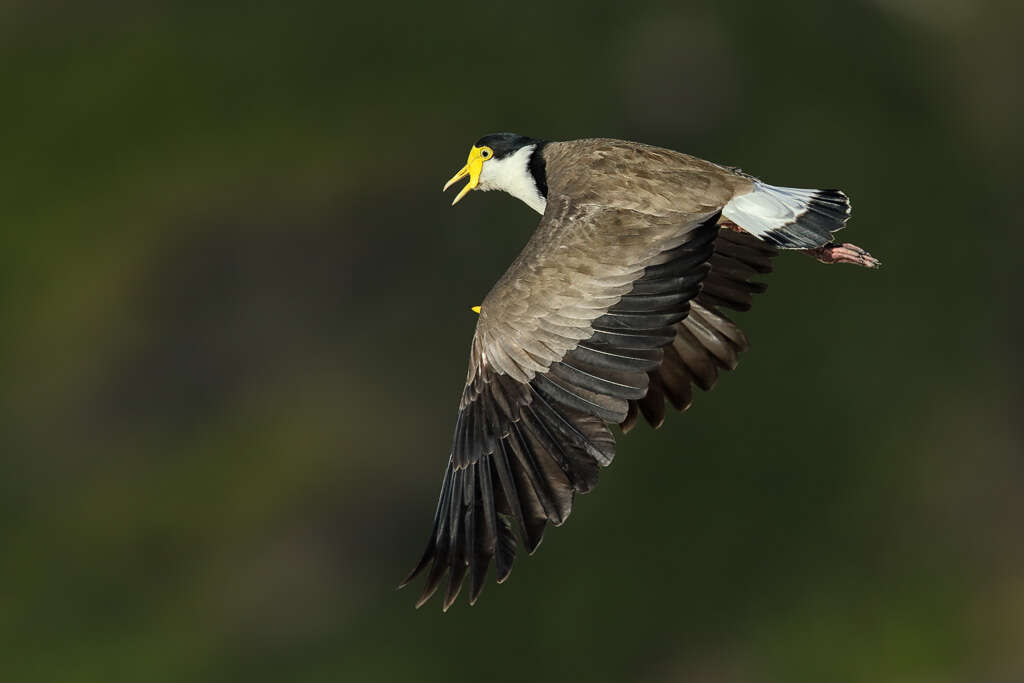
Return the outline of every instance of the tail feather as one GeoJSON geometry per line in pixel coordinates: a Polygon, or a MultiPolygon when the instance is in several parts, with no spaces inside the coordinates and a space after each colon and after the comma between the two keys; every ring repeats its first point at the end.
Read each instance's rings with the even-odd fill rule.
{"type": "Polygon", "coordinates": [[[843,192],[833,189],[820,190],[778,187],[756,181],[752,191],[732,199],[723,209],[723,216],[748,232],[769,243],[785,249],[813,249],[832,242],[832,234],[843,228],[850,215],[851,209],[849,199],[843,192]]]}

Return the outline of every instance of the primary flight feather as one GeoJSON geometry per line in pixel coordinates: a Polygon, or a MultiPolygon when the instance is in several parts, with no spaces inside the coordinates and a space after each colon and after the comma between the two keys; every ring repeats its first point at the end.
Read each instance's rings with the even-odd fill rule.
{"type": "Polygon", "coordinates": [[[518,540],[532,554],[548,521],[559,526],[570,514],[574,495],[594,488],[600,467],[611,463],[616,445],[608,425],[619,424],[626,433],[642,415],[654,428],[662,425],[666,401],[679,411],[690,406],[693,384],[708,391],[722,369],[733,369],[748,344],[744,334],[720,309],[746,310],[764,285],[751,278],[772,271],[771,260],[781,249],[801,250],[824,262],[877,267],[879,262],[857,246],[833,242],[832,233],[844,227],[850,213],[849,199],[840,191],[773,187],[740,171],[666,149],[611,139],[548,142],[508,133],[484,136],[471,149],[466,165],[443,188],[469,177],[453,204],[472,190],[504,190],[543,215],[527,245],[482,301],[449,460],[426,551],[403,585],[430,568],[417,607],[429,600],[447,576],[442,609],[450,607],[468,575],[470,604],[476,601],[492,561],[499,584],[510,574],[518,540]]]}

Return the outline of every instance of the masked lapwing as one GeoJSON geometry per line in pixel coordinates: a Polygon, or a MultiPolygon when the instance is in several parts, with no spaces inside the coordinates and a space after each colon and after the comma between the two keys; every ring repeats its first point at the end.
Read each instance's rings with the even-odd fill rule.
{"type": "Polygon", "coordinates": [[[832,241],[850,216],[850,202],[841,191],[776,187],[740,171],[667,149],[612,139],[548,142],[508,133],[484,136],[472,146],[466,164],[443,188],[467,177],[453,204],[472,190],[504,190],[542,215],[539,226],[517,258],[482,301],[472,342],[466,385],[460,401],[453,442],[426,551],[402,586],[429,567],[418,607],[431,597],[447,575],[443,609],[452,605],[468,573],[470,604],[477,600],[492,560],[499,584],[510,574],[518,539],[530,554],[539,546],[546,523],[561,525],[571,513],[574,495],[595,487],[599,468],[611,463],[616,449],[611,424],[629,432],[641,415],[655,428],[663,423],[667,402],[680,412],[690,406],[693,384],[705,391],[713,387],[721,370],[734,369],[749,341],[721,309],[746,310],[764,285],[752,278],[772,270],[771,260],[782,249],[802,250],[826,263],[845,262],[876,268],[879,263],[861,248],[832,241]]]}

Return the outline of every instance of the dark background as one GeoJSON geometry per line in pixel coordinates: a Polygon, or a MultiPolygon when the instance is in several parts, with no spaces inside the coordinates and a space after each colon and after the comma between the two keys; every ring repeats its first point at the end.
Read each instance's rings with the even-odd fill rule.
{"type": "Polygon", "coordinates": [[[1024,443],[1018,283],[1021,274],[1022,4],[944,1],[629,3],[263,3],[60,2],[5,2],[0,17],[0,672],[5,681],[406,681],[1007,682],[1024,680],[1024,443]],[[424,544],[449,443],[477,305],[535,227],[537,215],[503,194],[472,194],[454,210],[440,190],[478,136],[503,129],[554,140],[607,135],[667,146],[733,165],[782,185],[845,188],[856,208],[845,238],[868,248],[886,264],[881,271],[821,265],[795,253],[779,258],[767,292],[741,321],[754,343],[739,369],[657,432],[643,428],[621,440],[616,462],[533,558],[520,557],[508,583],[488,586],[476,607],[411,609],[417,589],[393,592],[424,544]]]}

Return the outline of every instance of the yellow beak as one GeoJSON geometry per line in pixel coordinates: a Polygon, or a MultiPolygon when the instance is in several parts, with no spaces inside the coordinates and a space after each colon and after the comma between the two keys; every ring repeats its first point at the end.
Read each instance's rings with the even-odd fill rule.
{"type": "Polygon", "coordinates": [[[469,154],[466,165],[455,174],[443,187],[444,192],[457,181],[468,175],[470,180],[467,183],[458,193],[452,203],[453,206],[460,201],[466,194],[478,186],[481,171],[484,159],[481,155],[481,149],[473,145],[469,154]]]}

